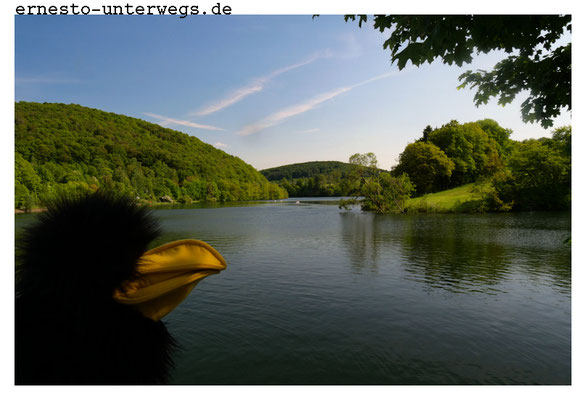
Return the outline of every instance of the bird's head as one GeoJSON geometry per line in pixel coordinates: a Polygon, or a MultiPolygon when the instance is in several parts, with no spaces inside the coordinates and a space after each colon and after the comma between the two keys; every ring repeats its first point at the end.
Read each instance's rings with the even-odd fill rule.
{"type": "Polygon", "coordinates": [[[92,194],[74,198],[61,198],[50,203],[46,212],[39,215],[38,220],[25,230],[18,243],[17,295],[35,297],[40,302],[49,302],[58,307],[82,309],[106,301],[115,301],[137,308],[147,317],[157,320],[177,306],[201,279],[225,269],[226,263],[220,254],[204,242],[189,240],[173,242],[147,252],[149,244],[161,234],[159,224],[148,209],[139,206],[128,198],[98,191],[92,194]]]}

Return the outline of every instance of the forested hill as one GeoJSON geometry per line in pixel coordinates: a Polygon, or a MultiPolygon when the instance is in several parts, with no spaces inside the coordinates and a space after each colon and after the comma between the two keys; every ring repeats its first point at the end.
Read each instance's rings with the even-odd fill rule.
{"type": "Polygon", "coordinates": [[[228,201],[281,198],[287,195],[284,190],[273,183],[268,182],[264,176],[240,159],[215,148],[192,136],[138,119],[75,105],[20,102],[15,104],[15,191],[17,208],[26,208],[43,204],[43,199],[62,193],[72,193],[106,188],[148,201],[172,200],[181,202],[202,201],[228,201]]]}
{"type": "Polygon", "coordinates": [[[277,183],[288,192],[289,196],[294,197],[321,196],[347,196],[351,194],[354,187],[350,176],[355,166],[353,164],[336,161],[316,161],[286,165],[267,169],[259,171],[270,181],[277,183]]]}
{"type": "Polygon", "coordinates": [[[260,170],[259,172],[263,174],[269,181],[279,181],[283,179],[292,180],[290,179],[306,178],[310,178],[316,175],[329,175],[336,171],[343,175],[349,174],[352,169],[352,164],[335,161],[314,161],[312,162],[298,163],[260,170]]]}

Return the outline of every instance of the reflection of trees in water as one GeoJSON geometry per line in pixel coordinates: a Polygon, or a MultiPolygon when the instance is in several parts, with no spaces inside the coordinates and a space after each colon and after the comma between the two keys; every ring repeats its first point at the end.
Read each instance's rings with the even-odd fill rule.
{"type": "MultiPolygon", "coordinates": [[[[405,270],[410,273],[415,280],[421,281],[433,287],[440,288],[455,292],[466,291],[477,291],[489,292],[509,274],[511,255],[508,248],[497,244],[490,240],[481,242],[474,239],[473,235],[481,233],[470,228],[465,218],[415,216],[405,220],[403,228],[401,255],[405,262],[405,270]]],[[[497,231],[481,232],[486,235],[498,235],[497,231]]]]}
{"type": "MultiPolygon", "coordinates": [[[[375,271],[382,267],[380,260],[389,258],[408,273],[408,279],[416,280],[434,288],[439,288],[453,292],[471,292],[478,291],[486,293],[507,290],[506,283],[518,279],[537,282],[550,281],[553,289],[570,292],[571,274],[569,250],[561,243],[557,246],[557,236],[553,239],[551,234],[564,235],[563,227],[553,228],[550,232],[542,229],[535,230],[533,219],[544,219],[543,215],[504,217],[495,215],[481,216],[455,215],[414,215],[408,216],[386,215],[381,216],[370,213],[342,213],[342,238],[349,255],[351,266],[354,272],[375,271]]],[[[553,219],[550,226],[556,226],[553,219]]]]}
{"type": "Polygon", "coordinates": [[[550,256],[545,264],[543,259],[537,255],[534,255],[534,261],[532,265],[534,267],[530,271],[536,280],[540,279],[543,275],[545,269],[551,278],[553,284],[564,293],[570,294],[571,290],[571,259],[570,255],[564,252],[559,252],[550,256]]]}
{"type": "Polygon", "coordinates": [[[438,287],[451,291],[475,291],[490,292],[494,290],[507,290],[498,284],[508,280],[513,280],[512,275],[521,275],[522,279],[533,281],[551,280],[558,289],[570,290],[570,273],[569,254],[561,242],[559,246],[543,243],[548,240],[557,240],[550,237],[550,232],[536,231],[525,225],[523,220],[527,215],[514,216],[515,229],[511,229],[510,223],[500,224],[500,216],[490,215],[481,217],[461,216],[414,216],[407,219],[402,237],[403,243],[401,247],[402,257],[407,261],[405,269],[418,279],[434,287],[438,287]],[[532,238],[522,238],[521,234],[532,238]]]}
{"type": "Polygon", "coordinates": [[[373,213],[351,213],[341,213],[340,216],[342,220],[342,240],[348,252],[351,265],[353,272],[361,273],[365,270],[370,270],[377,273],[378,267],[378,253],[377,249],[379,233],[377,229],[376,218],[377,216],[373,213]]]}

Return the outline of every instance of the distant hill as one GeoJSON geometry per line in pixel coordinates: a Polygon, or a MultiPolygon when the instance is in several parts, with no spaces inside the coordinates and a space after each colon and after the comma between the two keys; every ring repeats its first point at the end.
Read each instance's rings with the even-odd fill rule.
{"type": "Polygon", "coordinates": [[[352,164],[335,161],[314,161],[312,162],[298,163],[260,170],[259,172],[265,176],[270,181],[279,181],[283,179],[291,180],[301,178],[310,178],[316,175],[329,175],[336,171],[345,176],[352,170],[352,164]]]}
{"type": "Polygon", "coordinates": [[[207,201],[229,201],[282,198],[287,196],[286,192],[240,159],[215,148],[192,136],[138,119],[75,105],[20,102],[15,104],[15,180],[16,208],[25,208],[43,204],[43,199],[62,193],[72,193],[107,188],[147,201],[171,200],[185,202],[194,200],[207,201]]]}
{"type": "Polygon", "coordinates": [[[290,197],[311,197],[334,196],[347,196],[352,195],[355,188],[355,180],[350,179],[350,175],[355,167],[353,164],[336,161],[315,161],[311,162],[299,163],[265,169],[260,171],[269,181],[278,183],[281,187],[287,191],[290,197]]]}

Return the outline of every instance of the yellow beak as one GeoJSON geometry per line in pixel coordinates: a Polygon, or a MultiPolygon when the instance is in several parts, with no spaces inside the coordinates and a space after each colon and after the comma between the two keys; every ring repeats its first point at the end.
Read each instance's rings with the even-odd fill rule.
{"type": "Polygon", "coordinates": [[[139,261],[138,270],[141,276],[137,280],[126,282],[121,289],[116,289],[112,297],[120,303],[135,306],[143,315],[156,321],[166,315],[181,303],[198,283],[207,276],[218,273],[226,268],[226,261],[213,247],[202,241],[191,239],[186,239],[168,243],[145,252],[139,261]]]}

